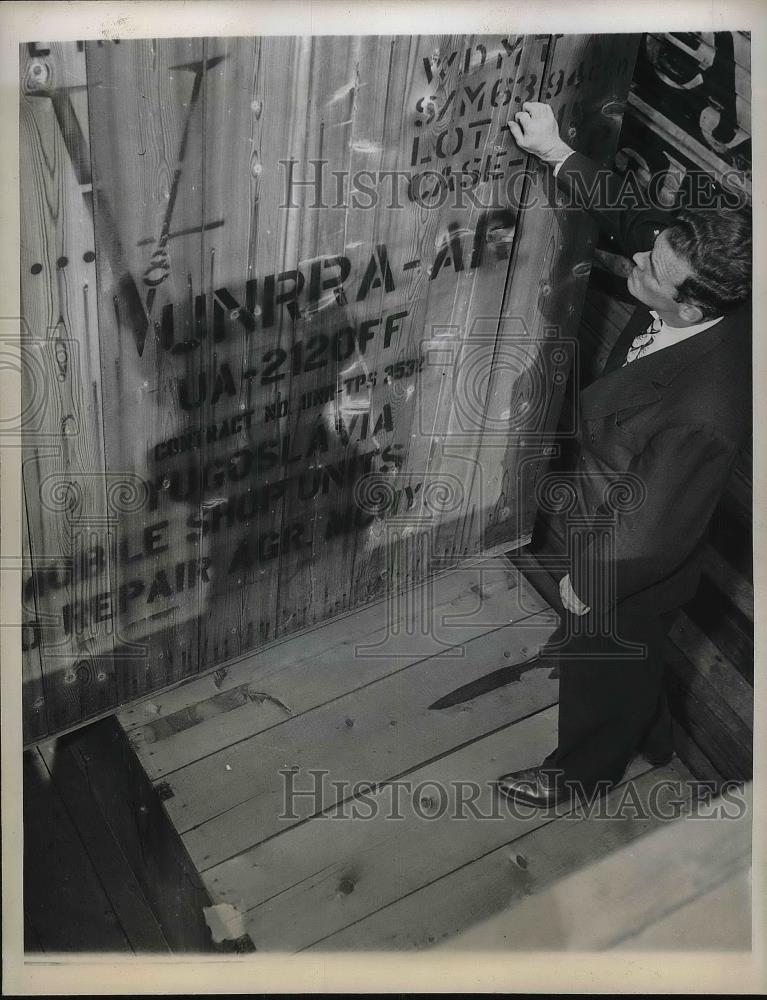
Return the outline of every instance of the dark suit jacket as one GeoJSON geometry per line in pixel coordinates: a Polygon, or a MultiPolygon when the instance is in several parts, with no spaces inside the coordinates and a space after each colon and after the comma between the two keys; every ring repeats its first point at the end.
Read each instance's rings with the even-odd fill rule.
{"type": "MultiPolygon", "coordinates": [[[[616,344],[602,375],[579,392],[579,445],[575,474],[577,509],[569,516],[582,522],[571,533],[571,580],[576,594],[594,610],[620,604],[639,613],[660,613],[678,608],[693,596],[699,581],[706,530],[751,423],[751,302],[701,333],[621,367],[634,336],[646,330],[652,317],[640,303],[616,344]]],[[[659,209],[608,209],[591,206],[590,212],[625,254],[651,248],[658,231],[670,224],[670,214],[659,209]]],[[[568,197],[581,198],[573,178],[592,183],[599,166],[577,152],[560,169],[556,184],[568,197]]],[[[609,182],[614,193],[621,179],[613,174],[609,182]]]]}

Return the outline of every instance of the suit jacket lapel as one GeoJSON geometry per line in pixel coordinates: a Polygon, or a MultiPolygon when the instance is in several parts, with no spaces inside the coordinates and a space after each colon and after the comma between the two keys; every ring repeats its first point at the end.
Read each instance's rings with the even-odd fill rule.
{"type": "MultiPolygon", "coordinates": [[[[604,374],[582,390],[579,396],[582,416],[587,419],[604,416],[622,409],[654,402],[661,398],[663,389],[686,367],[707,353],[720,343],[731,325],[726,317],[714,326],[681,342],[639,359],[624,367],[616,367],[604,374]]],[[[636,314],[629,322],[609,360],[613,361],[613,355],[619,358],[618,365],[624,360],[628,347],[641,328],[641,320],[635,324],[636,314]],[[619,356],[619,347],[624,353],[619,356]]]]}

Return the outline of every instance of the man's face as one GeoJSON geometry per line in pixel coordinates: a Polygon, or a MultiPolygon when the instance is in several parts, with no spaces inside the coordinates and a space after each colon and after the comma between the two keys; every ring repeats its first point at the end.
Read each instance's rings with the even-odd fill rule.
{"type": "Polygon", "coordinates": [[[676,317],[689,322],[690,317],[680,315],[685,305],[675,300],[676,291],[686,278],[694,273],[690,265],[673,250],[669,244],[666,231],[662,231],[656,238],[652,251],[636,253],[633,258],[635,265],[627,278],[627,288],[632,295],[650,308],[667,317],[676,317]]]}

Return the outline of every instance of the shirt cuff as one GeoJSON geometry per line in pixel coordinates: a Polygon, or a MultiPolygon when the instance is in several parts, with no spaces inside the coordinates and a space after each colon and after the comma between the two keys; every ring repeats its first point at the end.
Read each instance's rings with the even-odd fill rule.
{"type": "Polygon", "coordinates": [[[566,161],[568,159],[572,156],[575,151],[572,150],[562,159],[557,162],[554,166],[553,171],[553,176],[556,178],[561,167],[566,161]]]}
{"type": "Polygon", "coordinates": [[[590,611],[590,607],[586,605],[578,598],[573,589],[569,573],[560,582],[559,586],[560,594],[566,607],[569,605],[576,610],[573,612],[579,615],[584,615],[590,611]]]}

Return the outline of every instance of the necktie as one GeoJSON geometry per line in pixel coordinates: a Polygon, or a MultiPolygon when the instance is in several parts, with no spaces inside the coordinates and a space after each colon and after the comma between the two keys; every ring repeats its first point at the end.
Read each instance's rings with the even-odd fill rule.
{"type": "Polygon", "coordinates": [[[646,332],[635,337],[629,350],[626,359],[623,364],[624,367],[646,353],[654,341],[661,328],[661,320],[654,316],[652,321],[646,332]]]}

